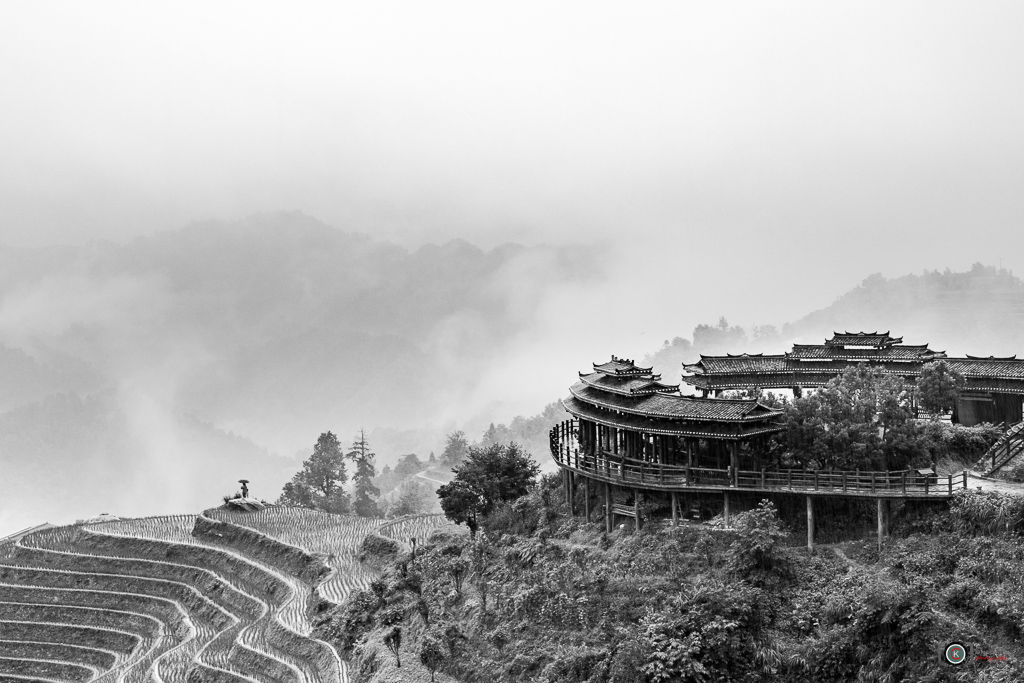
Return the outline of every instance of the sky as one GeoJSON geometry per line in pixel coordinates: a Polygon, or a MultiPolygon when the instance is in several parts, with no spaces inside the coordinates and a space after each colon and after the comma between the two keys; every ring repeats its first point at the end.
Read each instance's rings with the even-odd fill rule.
{"type": "MultiPolygon", "coordinates": [[[[1022,137],[1024,44],[1017,38],[1024,12],[1020,3],[633,3],[260,3],[64,3],[5,2],[0,9],[0,243],[30,245],[128,238],[209,218],[230,220],[259,211],[297,208],[332,225],[412,246],[462,237],[484,247],[511,241],[528,244],[607,241],[655,283],[724,281],[724,299],[766,284],[791,303],[763,303],[765,321],[799,315],[834,298],[873,271],[891,275],[984,262],[1020,270],[1017,227],[1024,210],[1022,137]]],[[[736,314],[752,319],[757,309],[748,305],[736,314]]]]}
{"type": "MultiPolygon", "coordinates": [[[[667,339],[724,316],[743,326],[789,322],[828,305],[874,272],[893,277],[929,269],[967,270],[975,261],[1022,272],[1024,197],[1024,41],[1021,3],[599,2],[64,2],[0,2],[0,245],[22,248],[107,241],[120,244],[203,221],[238,222],[261,212],[298,211],[341,230],[365,233],[411,250],[460,238],[488,250],[505,243],[579,247],[580,260],[593,259],[594,279],[568,278],[537,293],[539,265],[516,261],[494,285],[523,319],[513,343],[485,371],[468,404],[502,403],[508,414],[537,410],[579,370],[611,353],[640,358],[667,339]]],[[[145,292],[162,287],[141,276],[142,288],[97,280],[77,288],[48,282],[0,302],[5,344],[30,336],[65,342],[73,331],[94,328],[123,344],[122,327],[168,317],[145,292]]],[[[163,418],[176,401],[151,392],[174,379],[174,353],[154,366],[162,381],[139,380],[163,418]]],[[[473,320],[439,320],[436,338],[473,330],[473,320]]],[[[107,355],[133,354],[112,344],[107,355]]]]}

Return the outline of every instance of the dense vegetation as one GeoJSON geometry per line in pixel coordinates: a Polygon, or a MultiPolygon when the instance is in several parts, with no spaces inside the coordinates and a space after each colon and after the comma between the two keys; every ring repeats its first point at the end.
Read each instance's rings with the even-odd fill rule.
{"type": "Polygon", "coordinates": [[[381,494],[374,482],[375,474],[374,455],[362,431],[357,436],[348,452],[343,452],[336,436],[330,431],[321,434],[310,457],[304,461],[302,469],[293,476],[292,480],[284,485],[278,504],[308,508],[338,514],[353,512],[360,517],[376,517],[381,515],[375,499],[381,494]],[[354,468],[353,480],[354,502],[344,486],[349,479],[345,460],[351,461],[354,468]]]}
{"type": "Polygon", "coordinates": [[[469,528],[471,535],[475,535],[481,520],[487,518],[499,504],[519,498],[530,490],[539,471],[538,466],[513,442],[508,445],[495,444],[485,447],[471,447],[462,464],[453,469],[455,476],[453,481],[438,488],[437,493],[446,516],[458,524],[464,523],[469,528]]]}
{"type": "Polygon", "coordinates": [[[788,547],[787,527],[772,504],[764,502],[736,516],[733,529],[687,524],[677,528],[650,522],[637,533],[627,525],[606,536],[601,525],[568,517],[558,478],[550,475],[524,496],[499,505],[481,520],[481,532],[474,537],[437,532],[412,555],[391,545],[383,577],[322,625],[322,631],[353,659],[362,681],[426,680],[519,681],[653,683],[663,681],[1012,681],[1024,677],[1024,650],[1019,643],[1024,627],[1024,538],[1024,506],[1019,499],[996,494],[960,493],[950,507],[897,509],[892,535],[880,552],[873,541],[852,540],[808,555],[805,549],[788,547]],[[939,649],[954,640],[973,645],[972,656],[992,657],[953,667],[939,661],[939,649]]]}
{"type": "Polygon", "coordinates": [[[962,379],[939,362],[927,368],[918,386],[907,385],[900,379],[864,364],[852,367],[820,389],[790,400],[770,394],[762,395],[758,391],[731,392],[727,395],[759,397],[765,403],[783,409],[785,431],[772,439],[769,450],[773,463],[783,467],[804,466],[813,469],[837,469],[894,470],[942,465],[957,467],[976,462],[1000,436],[1002,430],[990,424],[966,427],[934,419],[916,419],[913,403],[914,396],[925,395],[930,408],[939,413],[944,406],[951,406],[962,379]]]}

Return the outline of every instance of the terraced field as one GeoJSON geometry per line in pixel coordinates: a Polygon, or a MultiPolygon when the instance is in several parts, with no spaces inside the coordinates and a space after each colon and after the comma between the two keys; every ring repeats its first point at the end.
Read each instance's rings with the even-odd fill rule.
{"type": "Polygon", "coordinates": [[[358,547],[367,534],[376,532],[402,539],[443,523],[443,518],[421,518],[390,524],[299,509],[271,508],[253,514],[215,510],[197,515],[181,515],[42,529],[0,546],[0,683],[43,681],[151,683],[331,683],[348,681],[346,667],[330,645],[312,637],[306,611],[314,592],[337,603],[374,578],[358,561],[358,547]]]}
{"type": "Polygon", "coordinates": [[[450,524],[443,515],[418,515],[390,522],[382,520],[339,516],[312,510],[280,508],[269,508],[253,513],[248,513],[223,510],[210,511],[210,516],[216,519],[247,527],[287,544],[319,554],[331,571],[316,590],[325,599],[340,604],[355,591],[366,587],[374,577],[373,572],[358,562],[359,547],[363,539],[370,533],[377,533],[407,544],[409,537],[426,537],[433,529],[450,524]]]}

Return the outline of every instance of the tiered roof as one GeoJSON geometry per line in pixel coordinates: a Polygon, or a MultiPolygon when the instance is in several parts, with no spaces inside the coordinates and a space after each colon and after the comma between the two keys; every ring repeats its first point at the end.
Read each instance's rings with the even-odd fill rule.
{"type": "Polygon", "coordinates": [[[825,341],[825,345],[854,346],[865,346],[879,348],[902,343],[902,337],[896,338],[891,337],[888,331],[883,333],[875,332],[860,332],[852,333],[847,331],[843,333],[834,332],[832,338],[825,341]]]}
{"type": "Polygon", "coordinates": [[[594,363],[593,366],[595,371],[608,375],[621,376],[648,375],[652,373],[652,368],[642,368],[635,365],[634,361],[629,359],[619,358],[613,355],[611,361],[600,364],[594,363]]]}
{"type": "Polygon", "coordinates": [[[568,411],[576,416],[614,426],[653,433],[700,435],[732,438],[780,430],[776,418],[782,414],[780,410],[770,408],[753,399],[723,399],[683,396],[678,393],[678,385],[665,384],[648,368],[639,368],[630,360],[613,358],[609,363],[593,364],[595,372],[580,375],[580,380],[570,388],[570,396],[562,401],[568,411]]]}
{"type": "MultiPolygon", "coordinates": [[[[742,429],[734,430],[728,422],[706,422],[676,417],[659,417],[615,411],[596,406],[584,400],[571,396],[562,400],[563,407],[573,416],[616,428],[651,434],[659,434],[728,440],[736,440],[756,435],[779,432],[784,428],[773,418],[742,423],[742,429]]],[[[779,412],[772,412],[771,418],[778,416],[779,412]]]]}
{"type": "Polygon", "coordinates": [[[828,378],[840,373],[852,363],[865,362],[882,367],[887,372],[908,377],[915,377],[925,363],[941,359],[968,379],[968,388],[987,389],[1024,393],[1024,361],[1015,357],[978,357],[950,358],[942,351],[933,351],[926,345],[904,345],[901,337],[893,337],[888,332],[837,332],[822,344],[795,344],[789,353],[774,355],[729,354],[722,356],[702,355],[697,363],[683,365],[684,370],[692,374],[683,381],[704,388],[725,388],[743,386],[813,386],[827,382],[828,378]]]}
{"type": "Polygon", "coordinates": [[[678,391],[679,384],[669,385],[660,382],[660,375],[642,376],[613,376],[598,372],[588,374],[580,373],[580,378],[583,383],[589,386],[614,393],[622,394],[626,396],[659,393],[673,393],[678,391]]]}
{"type": "Polygon", "coordinates": [[[948,358],[944,359],[948,367],[959,372],[966,378],[1005,379],[1024,379],[1024,360],[1017,360],[1015,356],[1004,358],[991,357],[983,358],[968,356],[964,358],[948,358]]]}
{"type": "Polygon", "coordinates": [[[748,373],[752,372],[767,373],[789,371],[789,366],[784,355],[764,355],[760,354],[752,355],[748,354],[719,356],[706,356],[702,354],[699,364],[688,365],[684,364],[684,369],[698,374],[722,372],[741,372],[748,373]]]}
{"type": "Polygon", "coordinates": [[[881,364],[910,362],[919,363],[946,357],[944,352],[931,350],[927,345],[902,345],[902,337],[894,338],[888,332],[835,333],[833,337],[818,345],[795,344],[790,352],[776,355],[748,354],[717,356],[701,355],[701,360],[693,364],[684,364],[684,370],[696,375],[743,374],[774,374],[799,372],[805,369],[805,362],[819,363],[823,361],[857,362],[864,361],[881,364]]]}
{"type": "Polygon", "coordinates": [[[779,414],[782,412],[763,405],[754,399],[731,399],[701,398],[689,396],[654,394],[646,395],[636,398],[604,391],[578,382],[569,389],[572,396],[589,404],[618,411],[644,416],[719,421],[737,421],[762,419],[769,414],[779,414]]]}
{"type": "Polygon", "coordinates": [[[869,360],[880,359],[886,362],[915,361],[925,361],[945,357],[945,353],[933,351],[926,345],[884,345],[861,348],[848,348],[844,345],[838,345],[827,342],[823,345],[808,345],[794,344],[793,350],[784,355],[788,358],[796,360],[869,360]]]}

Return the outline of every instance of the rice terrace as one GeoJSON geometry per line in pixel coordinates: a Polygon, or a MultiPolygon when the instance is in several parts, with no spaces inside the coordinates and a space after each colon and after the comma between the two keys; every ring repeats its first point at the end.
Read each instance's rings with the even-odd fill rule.
{"type": "MultiPolygon", "coordinates": [[[[334,433],[324,432],[274,504],[252,497],[248,479],[239,479],[240,491],[200,513],[122,519],[108,514],[62,526],[38,525],[0,540],[0,683],[321,683],[477,680],[488,669],[499,679],[631,683],[710,679],[682,673],[716,668],[726,680],[840,680],[853,671],[920,673],[965,664],[976,648],[1009,647],[1021,625],[1010,606],[1019,565],[1016,531],[1024,526],[1024,362],[1011,358],[952,357],[883,333],[842,333],[782,355],[702,355],[678,384],[665,384],[653,369],[616,356],[581,373],[560,405],[516,428],[548,447],[548,474],[494,424],[473,444],[462,431],[451,432],[439,458],[409,454],[378,472],[364,430],[345,452],[334,433]],[[743,629],[748,639],[708,641],[678,661],[664,659],[676,646],[659,629],[677,633],[674,618],[690,629],[743,629]],[[939,567],[949,583],[935,598],[912,586],[939,567]],[[914,658],[913,651],[959,628],[938,658],[914,658]],[[852,638],[885,645],[872,657],[852,649],[852,638]],[[580,651],[564,641],[582,636],[592,643],[580,651]],[[718,622],[709,605],[732,616],[732,624],[718,622]],[[765,386],[791,391],[792,399],[760,390],[765,386]],[[684,394],[683,382],[704,392],[684,394]],[[608,649],[609,627],[619,644],[608,649]]],[[[970,663],[997,682],[1020,669],[994,654],[970,663]]],[[[964,669],[941,669],[949,680],[963,680],[964,669]]]]}
{"type": "Polygon", "coordinates": [[[1024,2],[488,2],[169,2],[0,1],[0,683],[1024,683],[1024,274],[1024,87],[1024,2]]]}
{"type": "Polygon", "coordinates": [[[406,544],[410,538],[425,536],[447,522],[441,515],[421,515],[395,521],[336,516],[300,508],[266,508],[256,512],[209,511],[199,514],[129,519],[44,529],[6,539],[0,546],[0,681],[7,683],[35,681],[173,682],[198,681],[329,683],[349,680],[346,666],[333,647],[314,635],[310,616],[368,586],[376,573],[359,564],[359,547],[368,535],[379,534],[406,544]]]}

